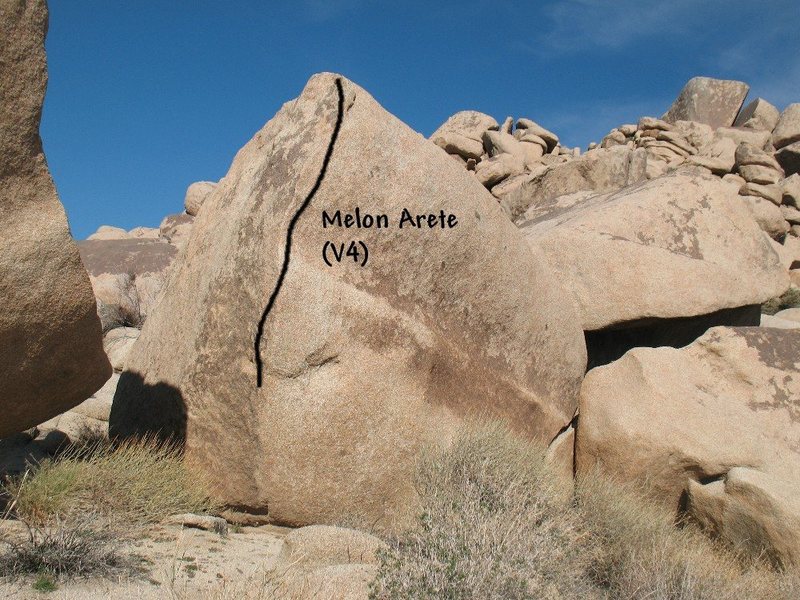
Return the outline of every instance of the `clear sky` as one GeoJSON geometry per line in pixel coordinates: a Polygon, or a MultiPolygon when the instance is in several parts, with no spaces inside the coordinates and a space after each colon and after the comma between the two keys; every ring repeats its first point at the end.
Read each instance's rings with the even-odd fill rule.
{"type": "Polygon", "coordinates": [[[42,126],[45,151],[75,237],[82,240],[103,223],[122,227],[157,226],[164,215],[181,211],[186,186],[196,180],[217,180],[225,174],[236,151],[288,100],[296,97],[313,72],[338,71],[368,90],[384,107],[426,136],[457,110],[476,109],[501,119],[508,115],[529,117],[559,134],[564,144],[585,146],[615,126],[643,115],[661,116],[689,77],[703,75],[744,80],[751,85],[751,97],[762,96],[781,108],[800,99],[800,11],[797,0],[556,0],[430,1],[310,0],[284,1],[139,0],[123,2],[102,0],[50,0],[50,28],[47,43],[50,77],[42,126]]]}

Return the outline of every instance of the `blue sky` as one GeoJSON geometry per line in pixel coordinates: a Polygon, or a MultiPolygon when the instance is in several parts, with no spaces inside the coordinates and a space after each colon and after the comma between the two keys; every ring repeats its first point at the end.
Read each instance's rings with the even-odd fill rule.
{"type": "Polygon", "coordinates": [[[800,98],[800,15],[796,0],[745,1],[741,0],[619,0],[388,2],[362,0],[234,1],[193,0],[117,2],[105,0],[50,0],[50,28],[47,43],[50,77],[42,126],[45,151],[75,237],[82,240],[103,223],[122,227],[157,226],[163,216],[180,211],[186,186],[196,180],[217,180],[225,174],[236,151],[288,100],[298,95],[307,79],[317,71],[338,71],[367,89],[383,106],[426,136],[451,114],[462,109],[482,110],[498,118],[528,116],[560,135],[564,144],[585,146],[615,126],[643,115],[662,115],[687,79],[695,75],[740,79],[751,84],[751,97],[761,96],[781,107],[800,98]]]}

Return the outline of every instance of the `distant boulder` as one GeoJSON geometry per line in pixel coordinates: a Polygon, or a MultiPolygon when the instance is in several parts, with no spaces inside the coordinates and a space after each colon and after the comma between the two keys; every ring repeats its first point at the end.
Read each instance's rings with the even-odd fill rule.
{"type": "Polygon", "coordinates": [[[749,86],[744,82],[729,80],[723,80],[706,77],[694,77],[688,81],[673,104],[663,118],[666,122],[673,123],[680,120],[694,121],[706,124],[714,128],[733,126],[749,90],[749,86]]]}

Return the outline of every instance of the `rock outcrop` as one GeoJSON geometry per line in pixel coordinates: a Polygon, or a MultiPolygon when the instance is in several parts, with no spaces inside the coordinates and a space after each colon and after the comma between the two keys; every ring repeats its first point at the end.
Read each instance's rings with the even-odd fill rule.
{"type": "Polygon", "coordinates": [[[743,327],[711,329],[701,338],[686,348],[633,349],[615,363],[589,371],[582,387],[575,459],[580,474],[600,469],[624,481],[646,482],[656,499],[675,511],[685,511],[714,533],[757,556],[763,552],[777,564],[796,566],[800,563],[800,429],[800,330],[743,327]]]}
{"type": "Polygon", "coordinates": [[[477,414],[507,418],[521,434],[548,442],[572,419],[586,358],[583,336],[571,303],[541,256],[531,249],[488,192],[464,168],[380,107],[365,91],[345,79],[341,128],[322,182],[294,229],[286,279],[265,321],[259,358],[263,359],[263,387],[257,387],[258,362],[253,354],[259,323],[282,268],[288,226],[317,179],[337,118],[337,77],[326,73],[312,78],[299,98],[288,104],[238,154],[230,171],[202,207],[188,242],[170,273],[168,285],[131,351],[116,394],[111,416],[111,434],[130,435],[154,430],[184,438],[186,458],[216,479],[216,492],[226,503],[290,524],[327,523],[359,518],[388,527],[403,518],[414,497],[410,476],[420,446],[446,440],[464,416],[477,414]],[[363,270],[353,262],[326,266],[321,255],[326,243],[348,243],[357,238],[369,248],[369,266],[363,270]],[[323,214],[350,213],[358,206],[361,214],[385,214],[393,225],[382,228],[323,227],[323,214]],[[397,226],[404,209],[412,215],[454,214],[458,226],[448,227],[397,226]]]}
{"type": "Polygon", "coordinates": [[[190,185],[187,189],[184,201],[184,207],[186,214],[193,216],[197,216],[203,204],[207,198],[216,187],[218,183],[206,181],[200,181],[190,185]]]}
{"type": "Polygon", "coordinates": [[[101,386],[112,372],[102,348],[101,330],[88,277],[70,233],[66,217],[47,167],[39,134],[39,126],[47,79],[44,42],[48,16],[44,0],[25,2],[4,2],[0,15],[0,155],[0,300],[0,415],[0,438],[25,430],[81,402],[101,386]]]}
{"type": "Polygon", "coordinates": [[[745,83],[738,81],[716,79],[705,77],[694,77],[686,84],[673,104],[663,118],[666,122],[673,123],[680,121],[694,121],[708,125],[714,128],[721,127],[727,127],[733,125],[743,104],[750,87],[745,83]]]}
{"type": "Polygon", "coordinates": [[[727,185],[712,176],[678,173],[658,178],[611,194],[594,196],[567,209],[546,213],[520,227],[530,243],[543,251],[561,279],[573,293],[579,309],[583,330],[596,330],[649,319],[667,319],[708,314],[721,310],[758,304],[785,291],[789,283],[778,256],[727,185]],[[690,280],[704,285],[687,285],[690,280]]]}

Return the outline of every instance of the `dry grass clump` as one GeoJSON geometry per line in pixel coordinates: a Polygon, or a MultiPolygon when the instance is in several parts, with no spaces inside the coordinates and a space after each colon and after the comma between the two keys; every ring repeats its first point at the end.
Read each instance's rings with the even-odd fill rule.
{"type": "Polygon", "coordinates": [[[178,449],[173,445],[146,439],[112,444],[100,442],[68,450],[56,459],[42,463],[36,470],[6,485],[6,492],[14,501],[15,515],[20,519],[37,524],[45,524],[56,518],[68,519],[73,516],[95,512],[125,523],[126,527],[154,523],[171,514],[188,512],[203,513],[213,509],[206,480],[186,467],[178,449]]]}
{"type": "Polygon", "coordinates": [[[40,577],[39,586],[48,581],[54,583],[54,578],[96,575],[107,575],[131,569],[131,564],[119,554],[112,538],[104,528],[98,527],[91,515],[87,515],[82,518],[66,523],[57,518],[52,524],[42,527],[28,526],[27,535],[17,539],[10,538],[3,540],[7,547],[0,557],[0,576],[11,577],[36,574],[40,577]]]}
{"type": "Polygon", "coordinates": [[[391,543],[389,551],[383,554],[379,575],[373,587],[372,598],[506,599],[529,598],[590,598],[593,588],[586,579],[574,575],[588,569],[591,561],[576,514],[553,487],[555,479],[546,465],[541,448],[521,443],[497,426],[464,434],[447,451],[432,451],[419,462],[416,485],[423,504],[417,527],[391,543]]]}
{"type": "Polygon", "coordinates": [[[781,296],[772,299],[763,304],[761,310],[763,314],[773,315],[781,310],[800,307],[800,288],[792,286],[781,296]]]}
{"type": "Polygon", "coordinates": [[[419,464],[417,484],[422,507],[416,526],[391,542],[389,550],[383,553],[378,577],[372,586],[372,599],[545,599],[598,598],[640,600],[760,599],[764,600],[797,598],[800,590],[794,577],[775,573],[760,565],[743,563],[691,527],[677,528],[667,514],[647,504],[637,492],[593,476],[578,483],[574,498],[565,500],[544,460],[542,449],[513,437],[500,425],[464,432],[449,449],[430,452],[419,464]]]}

